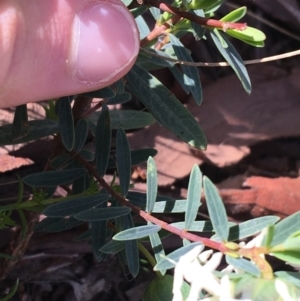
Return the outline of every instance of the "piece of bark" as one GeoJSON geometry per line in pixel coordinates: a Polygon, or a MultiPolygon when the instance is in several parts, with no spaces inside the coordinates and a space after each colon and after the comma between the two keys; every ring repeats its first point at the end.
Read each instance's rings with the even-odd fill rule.
{"type": "Polygon", "coordinates": [[[282,218],[286,217],[300,210],[300,178],[293,179],[291,178],[279,178],[273,179],[261,177],[250,177],[244,182],[243,187],[247,189],[228,189],[220,190],[220,195],[226,207],[227,213],[232,216],[238,216],[249,215],[252,217],[257,217],[267,215],[276,215],[282,218]]]}
{"type": "Polygon", "coordinates": [[[0,155],[0,173],[2,173],[16,169],[17,169],[23,166],[27,166],[33,164],[34,162],[28,158],[16,157],[9,155],[0,155]]]}

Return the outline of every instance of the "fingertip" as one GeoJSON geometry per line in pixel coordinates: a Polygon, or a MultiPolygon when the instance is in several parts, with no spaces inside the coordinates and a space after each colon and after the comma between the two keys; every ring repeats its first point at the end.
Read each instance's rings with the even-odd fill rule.
{"type": "Polygon", "coordinates": [[[97,1],[87,5],[75,16],[73,25],[72,36],[72,41],[70,44],[70,67],[73,80],[89,85],[108,85],[121,77],[128,71],[135,61],[139,48],[139,36],[135,21],[130,13],[124,5],[120,2],[97,1]]]}

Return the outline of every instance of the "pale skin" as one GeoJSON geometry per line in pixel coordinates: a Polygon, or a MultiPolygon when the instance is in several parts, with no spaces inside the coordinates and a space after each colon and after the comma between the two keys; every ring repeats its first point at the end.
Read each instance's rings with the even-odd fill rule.
{"type": "Polygon", "coordinates": [[[111,84],[125,75],[135,62],[139,48],[139,34],[134,20],[130,13],[120,0],[0,0],[0,108],[16,106],[21,104],[54,98],[67,95],[73,95],[102,88],[111,84]]]}

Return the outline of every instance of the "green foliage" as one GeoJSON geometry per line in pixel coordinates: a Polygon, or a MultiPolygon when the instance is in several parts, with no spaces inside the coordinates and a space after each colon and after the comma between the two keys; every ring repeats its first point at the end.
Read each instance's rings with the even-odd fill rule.
{"type": "MultiPolygon", "coordinates": [[[[300,278],[298,273],[280,271],[274,272],[264,255],[268,254],[292,264],[300,264],[299,249],[300,214],[296,213],[280,222],[277,216],[266,216],[236,224],[229,222],[224,205],[214,184],[201,173],[199,166],[195,165],[191,172],[186,200],[179,200],[157,194],[158,182],[155,160],[156,150],[151,148],[130,149],[126,131],[139,129],[158,122],[189,146],[204,150],[207,145],[205,134],[198,122],[180,101],[150,71],[168,68],[187,94],[191,94],[198,105],[202,104],[202,90],[199,74],[188,49],[181,43],[180,38],[187,33],[192,33],[196,39],[212,39],[221,54],[234,70],[247,93],[251,93],[251,83],[244,63],[230,41],[232,37],[256,47],[263,46],[265,35],[257,29],[236,24],[246,13],[246,7],[238,8],[221,19],[218,23],[208,20],[224,1],[222,0],[177,0],[172,3],[174,12],[186,14],[171,26],[165,22],[174,20],[174,15],[167,11],[163,12],[157,7],[149,7],[158,27],[168,25],[165,40],[158,37],[141,40],[141,51],[135,65],[126,76],[109,87],[74,97],[65,96],[55,100],[50,100],[46,112],[46,119],[28,121],[26,104],[16,109],[14,123],[0,126],[0,146],[27,142],[48,136],[56,136],[57,150],[46,171],[25,175],[19,182],[19,192],[16,202],[0,206],[0,228],[13,227],[17,225],[11,214],[15,210],[19,215],[22,238],[28,234],[25,210],[41,212],[47,217],[35,226],[35,231],[56,232],[66,231],[82,224],[88,224],[88,230],[81,233],[75,240],[90,240],[94,256],[99,261],[105,260],[108,255],[116,255],[133,277],[137,277],[140,269],[140,254],[144,255],[152,266],[157,276],[150,284],[142,300],[173,300],[173,282],[181,287],[181,299],[186,300],[190,292],[197,297],[218,298],[220,286],[229,298],[259,300],[283,300],[287,290],[293,301],[300,293],[300,278]],[[132,192],[131,178],[132,166],[147,162],[147,193],[132,192]],[[87,114],[75,115],[73,102],[79,105],[82,96],[89,100],[94,97],[102,99],[95,107],[90,107],[87,114]],[[163,239],[170,234],[178,235],[182,240],[182,246],[166,255],[163,239]],[[120,105],[130,100],[134,95],[148,111],[116,109],[111,105],[120,105]],[[203,251],[205,247],[219,251],[226,255],[227,264],[234,267],[235,271],[217,271],[221,258],[220,254],[203,251]],[[203,192],[207,205],[210,220],[197,220],[203,192]],[[172,214],[183,213],[180,221],[169,224],[164,221],[164,213],[172,214]],[[63,198],[52,197],[57,186],[61,186],[69,193],[63,198]],[[244,247],[240,240],[249,239],[259,233],[255,246],[244,247]],[[32,199],[23,200],[23,184],[32,187],[32,199]],[[106,173],[114,173],[114,178],[110,184],[105,181],[106,173]],[[175,268],[175,276],[165,275],[166,270],[175,268]],[[94,148],[86,145],[92,139],[94,148]],[[190,285],[183,281],[183,277],[188,278],[190,285]],[[195,292],[195,284],[201,284],[195,292]],[[148,250],[143,244],[148,241],[148,250]]],[[[143,38],[152,32],[143,17],[148,7],[125,0],[125,5],[129,6],[143,38]]],[[[18,282],[9,294],[3,300],[7,300],[16,292],[18,282]]],[[[11,258],[9,254],[0,254],[0,257],[11,258]]]]}

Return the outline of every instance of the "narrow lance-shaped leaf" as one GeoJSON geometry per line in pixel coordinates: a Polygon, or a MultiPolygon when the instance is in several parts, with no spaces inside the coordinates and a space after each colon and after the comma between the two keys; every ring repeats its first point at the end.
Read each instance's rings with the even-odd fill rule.
{"type": "MultiPolygon", "coordinates": [[[[194,66],[181,65],[184,75],[184,81],[185,83],[189,88],[197,104],[200,105],[202,101],[202,90],[200,78],[199,74],[198,69],[194,66]]],[[[180,60],[191,62],[193,62],[193,60],[189,53],[179,39],[172,34],[169,34],[170,41],[177,57],[180,60]]]]}
{"type": "Polygon", "coordinates": [[[274,246],[279,244],[283,242],[292,234],[300,229],[300,212],[296,212],[278,223],[274,226],[274,234],[273,239],[270,246],[274,246]]]}
{"type": "MultiPolygon", "coordinates": [[[[111,129],[121,129],[126,130],[143,128],[152,124],[155,122],[155,119],[150,113],[141,111],[133,110],[110,110],[110,115],[111,129]]],[[[97,123],[99,116],[101,113],[97,111],[89,116],[88,119],[90,122],[91,131],[94,132],[93,125],[97,123]]]]}
{"type": "Polygon", "coordinates": [[[199,166],[195,164],[193,167],[190,177],[188,188],[187,203],[187,207],[185,215],[185,229],[189,229],[192,225],[197,215],[199,207],[201,204],[200,200],[201,196],[202,186],[202,175],[199,166]]]}
{"type": "Polygon", "coordinates": [[[0,301],[8,301],[14,296],[17,291],[19,283],[19,279],[17,279],[14,285],[8,294],[4,297],[0,299],[0,301]]]}
{"type": "Polygon", "coordinates": [[[13,140],[17,140],[23,136],[28,132],[28,120],[27,105],[25,104],[23,105],[17,106],[15,111],[13,123],[13,131],[12,136],[13,140]]]}
{"type": "Polygon", "coordinates": [[[192,115],[160,81],[145,70],[137,66],[134,66],[127,75],[127,77],[129,84],[129,88],[149,110],[158,121],[180,139],[193,146],[200,149],[205,149],[207,144],[204,134],[198,123],[192,115]]]}
{"type": "Polygon", "coordinates": [[[213,184],[208,178],[204,176],[203,183],[205,194],[207,206],[210,218],[216,233],[221,239],[223,241],[227,241],[229,232],[229,230],[226,211],[223,203],[220,197],[216,188],[213,184]]]}
{"type": "Polygon", "coordinates": [[[86,120],[85,119],[81,119],[77,122],[75,130],[75,139],[74,150],[75,152],[79,152],[83,147],[85,143],[88,133],[88,125],[86,120]]]}
{"type": "Polygon", "coordinates": [[[7,145],[11,145],[28,142],[30,141],[39,139],[56,133],[59,131],[58,126],[58,122],[56,121],[44,119],[45,120],[35,120],[27,122],[27,126],[26,132],[21,135],[18,139],[14,139],[12,134],[13,132],[13,125],[11,124],[0,126],[0,146],[7,145]]]}
{"type": "Polygon", "coordinates": [[[127,241],[125,240],[139,239],[151,235],[149,234],[157,233],[161,228],[160,226],[156,225],[143,225],[145,226],[136,227],[128,229],[127,229],[116,234],[113,238],[114,240],[127,241]]]}
{"type": "MultiPolygon", "coordinates": [[[[158,234],[159,233],[153,233],[149,235],[151,246],[153,250],[155,256],[156,262],[160,262],[160,261],[164,256],[165,258],[165,252],[160,238],[158,234]]],[[[160,269],[161,274],[164,275],[166,271],[167,270],[162,269],[161,271],[160,269]]]]}
{"type": "Polygon", "coordinates": [[[111,133],[110,114],[107,106],[103,106],[102,109],[101,113],[99,116],[96,128],[95,141],[95,148],[96,164],[99,176],[102,177],[105,175],[107,168],[108,164],[111,145],[111,133]]]}
{"type": "Polygon", "coordinates": [[[111,240],[100,249],[101,252],[108,254],[116,254],[125,248],[125,243],[122,241],[111,240]]]}
{"type": "MultiPolygon", "coordinates": [[[[135,277],[136,277],[139,271],[139,253],[138,249],[137,240],[136,239],[133,239],[125,241],[125,249],[126,259],[130,273],[135,277]]],[[[118,222],[121,226],[121,229],[129,229],[134,227],[134,225],[131,214],[127,214],[129,215],[122,216],[119,220],[118,218],[118,222]]]]}
{"type": "Polygon", "coordinates": [[[74,121],[69,97],[62,97],[57,101],[57,105],[59,121],[59,128],[62,142],[65,148],[70,151],[73,149],[75,138],[74,121]]]}
{"type": "Polygon", "coordinates": [[[62,232],[75,227],[83,223],[83,222],[76,219],[72,217],[68,218],[63,218],[51,224],[44,227],[43,230],[44,232],[51,233],[57,233],[62,232]]]}
{"type": "Polygon", "coordinates": [[[93,221],[92,223],[91,221],[92,231],[92,247],[94,255],[98,262],[106,258],[106,254],[105,254],[100,251],[101,247],[105,245],[106,241],[107,221],[93,221]]]}
{"type": "Polygon", "coordinates": [[[243,258],[236,258],[238,259],[228,256],[230,255],[226,255],[226,262],[236,268],[244,271],[254,276],[259,277],[261,274],[261,272],[259,268],[254,264],[250,261],[243,258]]]}
{"type": "Polygon", "coordinates": [[[161,259],[161,261],[157,263],[153,269],[156,271],[158,271],[162,269],[170,269],[174,267],[175,267],[176,263],[179,261],[180,257],[184,255],[196,247],[200,248],[199,249],[199,254],[204,249],[204,245],[198,242],[196,242],[180,248],[167,255],[167,257],[161,259]]]}
{"type": "Polygon", "coordinates": [[[230,227],[229,232],[229,236],[228,240],[230,241],[244,238],[249,237],[260,232],[261,231],[266,227],[275,224],[280,218],[276,216],[264,216],[240,223],[240,224],[230,227]]]}
{"type": "Polygon", "coordinates": [[[117,131],[116,143],[116,154],[117,166],[122,194],[124,196],[126,196],[128,192],[130,183],[131,173],[132,164],[131,163],[131,156],[130,149],[126,134],[123,129],[121,129],[117,131]]]}
{"type": "Polygon", "coordinates": [[[101,208],[91,209],[84,211],[81,212],[76,215],[75,216],[76,219],[84,221],[96,221],[113,219],[121,216],[126,215],[131,212],[130,208],[124,207],[109,207],[105,208],[101,208]]]}
{"type": "Polygon", "coordinates": [[[147,165],[147,191],[146,208],[146,212],[151,213],[153,209],[157,195],[157,172],[155,162],[152,157],[149,157],[147,165]]]}
{"type": "Polygon", "coordinates": [[[58,217],[71,216],[79,213],[85,210],[98,206],[106,201],[107,201],[110,196],[106,193],[99,193],[101,194],[90,196],[81,196],[54,204],[46,208],[43,214],[50,217],[58,217]]]}
{"type": "Polygon", "coordinates": [[[82,168],[73,168],[75,169],[62,170],[54,171],[50,171],[35,173],[27,176],[23,178],[24,183],[30,186],[37,187],[48,187],[62,185],[67,184],[76,179],[84,175],[86,171],[82,168]]]}
{"type": "Polygon", "coordinates": [[[226,61],[228,62],[235,72],[240,80],[246,92],[249,93],[251,92],[251,84],[250,79],[245,66],[242,59],[238,53],[233,46],[225,36],[225,35],[220,32],[216,29],[212,30],[214,31],[210,31],[211,36],[216,46],[226,61]]]}
{"type": "Polygon", "coordinates": [[[246,15],[247,10],[248,9],[244,6],[236,9],[225,16],[221,19],[220,20],[220,21],[225,22],[236,22],[238,21],[246,15]]]}

